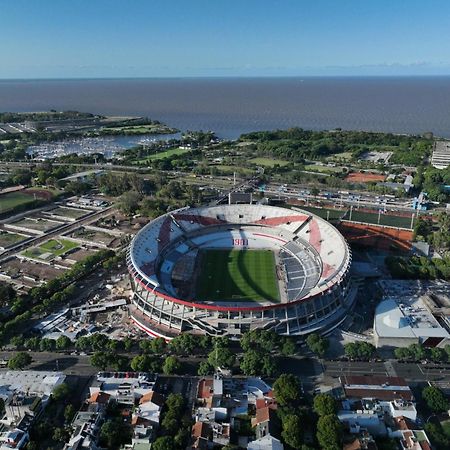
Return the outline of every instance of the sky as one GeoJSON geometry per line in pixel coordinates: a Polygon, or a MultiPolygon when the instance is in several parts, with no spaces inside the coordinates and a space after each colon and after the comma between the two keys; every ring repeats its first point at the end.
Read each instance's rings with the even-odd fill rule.
{"type": "Polygon", "coordinates": [[[450,2],[445,0],[181,0],[0,0],[0,78],[80,78],[147,77],[234,76],[326,76],[393,75],[450,75],[450,2]]]}

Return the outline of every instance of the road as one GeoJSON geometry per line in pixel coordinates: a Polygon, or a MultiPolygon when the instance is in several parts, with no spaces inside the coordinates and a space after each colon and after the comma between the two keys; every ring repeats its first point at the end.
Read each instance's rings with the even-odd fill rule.
{"type": "MultiPolygon", "coordinates": [[[[383,362],[321,361],[315,358],[303,357],[294,357],[290,358],[280,358],[279,363],[280,372],[289,372],[298,375],[308,390],[321,384],[335,385],[339,383],[339,377],[345,375],[399,376],[405,378],[411,385],[432,381],[443,387],[450,388],[450,364],[431,364],[401,363],[391,360],[383,362]]],[[[98,370],[90,365],[89,356],[85,355],[70,355],[48,352],[29,352],[33,359],[30,369],[39,370],[60,370],[69,375],[90,376],[95,374],[98,370]]],[[[197,358],[181,358],[184,363],[192,367],[203,359],[197,358]]],[[[1,359],[8,360],[17,352],[3,351],[0,354],[1,359]]],[[[182,389],[174,385],[173,390],[182,389]]],[[[193,387],[184,387],[183,389],[189,389],[193,387]]]]}

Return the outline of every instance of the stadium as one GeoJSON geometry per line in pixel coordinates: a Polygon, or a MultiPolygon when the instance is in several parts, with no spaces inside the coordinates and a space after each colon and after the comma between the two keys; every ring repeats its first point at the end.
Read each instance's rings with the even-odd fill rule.
{"type": "Polygon", "coordinates": [[[130,311],[131,320],[142,330],[150,335],[170,339],[182,332],[186,332],[238,338],[244,332],[255,329],[271,329],[282,335],[304,335],[315,331],[324,332],[333,328],[343,321],[355,298],[349,274],[351,252],[344,238],[333,226],[321,218],[306,211],[269,206],[236,204],[194,208],[186,207],[163,215],[153,220],[140,230],[131,242],[127,256],[127,265],[134,293],[130,311]]]}

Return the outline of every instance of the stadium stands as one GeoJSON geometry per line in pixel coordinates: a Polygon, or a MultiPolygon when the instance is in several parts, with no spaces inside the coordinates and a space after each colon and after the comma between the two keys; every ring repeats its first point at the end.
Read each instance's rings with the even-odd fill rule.
{"type": "Polygon", "coordinates": [[[301,334],[337,325],[353,302],[353,292],[348,275],[351,259],[351,254],[346,242],[337,230],[326,221],[310,213],[262,205],[241,205],[237,204],[195,208],[184,208],[164,215],[150,222],[136,236],[130,246],[127,261],[134,288],[133,309],[139,312],[139,326],[150,334],[159,335],[155,332],[158,328],[172,330],[162,334],[170,340],[171,333],[185,331],[234,336],[253,328],[271,328],[282,334],[301,334]],[[259,301],[232,299],[221,301],[208,300],[198,301],[195,293],[196,278],[203,276],[196,263],[199,249],[272,250],[276,256],[276,271],[280,294],[279,303],[272,300],[259,301]]]}

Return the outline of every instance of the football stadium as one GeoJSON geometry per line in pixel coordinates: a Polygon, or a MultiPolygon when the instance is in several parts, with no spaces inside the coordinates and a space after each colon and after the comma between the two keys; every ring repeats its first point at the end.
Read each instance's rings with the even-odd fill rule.
{"type": "Polygon", "coordinates": [[[182,332],[198,333],[218,336],[239,337],[242,333],[254,329],[271,329],[282,335],[304,335],[315,331],[324,332],[333,328],[344,320],[356,296],[349,275],[351,252],[345,240],[336,228],[323,219],[309,212],[270,206],[236,204],[193,208],[187,207],[170,212],[151,221],[137,233],[130,245],[126,259],[134,293],[129,315],[136,325],[150,335],[170,339],[182,332]]]}

